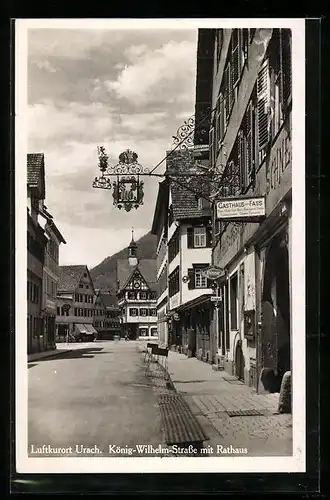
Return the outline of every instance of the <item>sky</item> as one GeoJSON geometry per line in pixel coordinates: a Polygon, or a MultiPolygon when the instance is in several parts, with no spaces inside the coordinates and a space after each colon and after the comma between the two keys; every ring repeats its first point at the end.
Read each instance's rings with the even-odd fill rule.
{"type": "MultiPolygon", "coordinates": [[[[116,164],[120,153],[128,148],[136,152],[140,163],[150,169],[163,159],[167,150],[173,147],[173,137],[181,124],[194,113],[196,75],[197,29],[152,29],[148,28],[120,29],[112,22],[108,29],[28,28],[28,153],[45,153],[46,205],[67,243],[60,247],[60,265],[86,264],[90,269],[110,255],[128,246],[133,228],[136,239],[150,231],[160,178],[145,178],[144,205],[128,213],[113,206],[112,191],[91,188],[93,179],[100,174],[98,167],[97,146],[103,145],[109,156],[109,164],[116,164]]],[[[164,163],[155,171],[161,173],[164,169],[164,163]]]]}

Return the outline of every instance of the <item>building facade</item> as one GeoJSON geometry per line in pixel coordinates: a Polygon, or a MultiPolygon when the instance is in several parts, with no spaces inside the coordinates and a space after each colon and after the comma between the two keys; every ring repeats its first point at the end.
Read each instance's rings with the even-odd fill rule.
{"type": "Polygon", "coordinates": [[[98,331],[93,327],[94,315],[94,305],[96,294],[92,280],[87,265],[73,265],[71,266],[59,266],[59,281],[57,289],[56,310],[56,336],[58,340],[74,339],[83,340],[95,340],[98,331]]]}
{"type": "MultiPolygon", "coordinates": [[[[158,321],[162,326],[164,341],[189,355],[196,356],[204,360],[210,360],[210,341],[211,313],[213,309],[213,305],[210,300],[210,296],[213,292],[211,284],[202,272],[211,264],[212,234],[210,206],[195,195],[193,190],[189,190],[185,185],[184,177],[180,178],[180,173],[184,174],[190,171],[194,163],[194,153],[192,149],[182,151],[173,151],[167,154],[167,171],[178,174],[179,184],[172,177],[160,184],[152,228],[152,232],[158,236],[158,265],[157,274],[160,293],[158,300],[158,321]]],[[[188,184],[192,186],[193,180],[188,184]]]]}
{"type": "Polygon", "coordinates": [[[47,349],[47,342],[44,336],[43,316],[42,312],[43,306],[43,270],[47,240],[43,229],[38,222],[38,217],[41,205],[45,197],[45,185],[44,154],[27,154],[27,353],[29,354],[47,349]]]}
{"type": "Polygon", "coordinates": [[[47,242],[45,249],[45,255],[43,271],[43,297],[42,302],[43,324],[44,330],[43,334],[45,349],[56,349],[56,308],[57,288],[59,280],[59,248],[61,243],[66,243],[62,235],[56,225],[51,214],[47,211],[47,207],[43,205],[40,211],[41,218],[40,225],[43,227],[47,242]]]}
{"type": "Polygon", "coordinates": [[[97,332],[97,339],[102,340],[113,340],[115,336],[120,336],[121,334],[120,309],[117,303],[117,297],[107,292],[100,290],[96,290],[96,296],[94,310],[94,320],[93,325],[97,332]]]}
{"type": "MultiPolygon", "coordinates": [[[[212,35],[212,51],[213,55],[211,117],[209,136],[210,156],[210,166],[218,173],[218,180],[211,186],[215,199],[237,197],[263,197],[265,201],[265,218],[258,222],[234,222],[218,218],[216,201],[213,206],[213,242],[212,263],[225,270],[225,277],[217,281],[217,292],[220,298],[213,320],[215,326],[214,359],[227,371],[257,389],[275,392],[279,390],[283,374],[291,369],[291,276],[292,190],[291,117],[291,31],[287,29],[268,29],[228,29],[208,30],[212,35]]],[[[209,75],[203,67],[203,56],[198,53],[197,70],[204,78],[209,75]]],[[[205,37],[205,30],[200,30],[199,37],[205,37]]]]}
{"type": "Polygon", "coordinates": [[[156,259],[139,259],[137,245],[132,234],[132,239],[128,249],[128,259],[121,259],[117,261],[117,288],[118,305],[121,311],[121,328],[122,334],[132,340],[139,339],[158,339],[157,322],[157,300],[156,277],[156,259]]]}

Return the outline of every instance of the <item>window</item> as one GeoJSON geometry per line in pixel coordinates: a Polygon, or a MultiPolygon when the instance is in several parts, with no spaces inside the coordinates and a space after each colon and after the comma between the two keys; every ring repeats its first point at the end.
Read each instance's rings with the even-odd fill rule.
{"type": "Polygon", "coordinates": [[[146,300],[147,298],[147,293],[145,292],[140,292],[140,300],[146,300]]]}
{"type": "Polygon", "coordinates": [[[195,248],[212,247],[212,228],[209,226],[187,227],[187,248],[195,248]]]}
{"type": "Polygon", "coordinates": [[[221,52],[223,41],[223,29],[217,29],[216,36],[216,53],[217,67],[219,64],[220,60],[221,52]]]}
{"type": "Polygon", "coordinates": [[[203,274],[201,269],[195,269],[194,274],[195,272],[195,288],[207,288],[207,279],[203,274]]]}
{"type": "Polygon", "coordinates": [[[136,293],[134,292],[129,291],[127,295],[128,300],[136,300],[136,293]]]}
{"type": "Polygon", "coordinates": [[[171,297],[178,293],[180,289],[179,272],[179,266],[175,268],[175,269],[170,275],[168,280],[169,284],[168,291],[169,289],[169,297],[171,297]]]}
{"type": "Polygon", "coordinates": [[[139,336],[147,336],[148,334],[148,329],[146,328],[140,328],[139,331],[139,336]]]}
{"type": "Polygon", "coordinates": [[[257,81],[257,102],[258,124],[258,141],[259,159],[259,163],[261,163],[266,153],[266,148],[268,144],[269,138],[270,114],[270,87],[269,64],[268,58],[263,64],[260,69],[258,74],[257,81]]]}
{"type": "Polygon", "coordinates": [[[151,328],[150,330],[151,336],[158,336],[158,333],[157,328],[151,328]]]}
{"type": "Polygon", "coordinates": [[[241,128],[239,131],[237,139],[237,147],[238,163],[240,171],[241,185],[241,192],[245,193],[249,187],[250,183],[254,180],[256,168],[255,149],[255,127],[256,119],[254,93],[252,99],[249,103],[243,119],[241,128]]]}
{"type": "Polygon", "coordinates": [[[87,289],[89,289],[89,284],[86,284],[85,287],[87,289]]]}
{"type": "Polygon", "coordinates": [[[148,310],[147,308],[140,308],[140,315],[143,316],[147,316],[148,310]]]}
{"type": "Polygon", "coordinates": [[[206,227],[194,227],[194,246],[195,248],[200,247],[206,247],[206,227]]]}
{"type": "Polygon", "coordinates": [[[132,316],[137,316],[138,311],[137,308],[129,308],[129,315],[132,316]]]}
{"type": "Polygon", "coordinates": [[[60,315],[60,308],[61,307],[57,306],[56,311],[57,311],[57,315],[60,315]]]}
{"type": "Polygon", "coordinates": [[[237,293],[238,292],[237,287],[238,283],[237,282],[237,273],[231,277],[230,280],[230,318],[231,330],[237,330],[238,326],[237,321],[237,311],[238,313],[237,302],[238,298],[237,293]]]}
{"type": "Polygon", "coordinates": [[[193,267],[188,269],[188,279],[189,277],[188,285],[188,289],[203,288],[209,288],[211,284],[207,278],[203,275],[202,270],[209,266],[207,265],[209,264],[193,264],[193,267]]]}
{"type": "Polygon", "coordinates": [[[149,310],[150,314],[150,316],[157,316],[157,309],[154,308],[149,310]]]}
{"type": "Polygon", "coordinates": [[[179,228],[177,228],[169,242],[168,247],[168,254],[169,262],[171,262],[179,252],[180,238],[179,228]]]}

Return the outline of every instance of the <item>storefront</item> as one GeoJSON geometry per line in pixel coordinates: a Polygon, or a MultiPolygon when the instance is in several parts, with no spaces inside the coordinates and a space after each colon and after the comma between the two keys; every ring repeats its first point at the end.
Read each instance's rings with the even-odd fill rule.
{"type": "Polygon", "coordinates": [[[212,346],[211,323],[214,312],[214,306],[210,299],[210,295],[208,294],[199,297],[181,306],[176,310],[176,314],[173,318],[173,329],[175,333],[176,344],[180,346],[183,353],[190,357],[196,357],[201,360],[207,362],[212,363],[213,359],[212,352],[212,346]]]}

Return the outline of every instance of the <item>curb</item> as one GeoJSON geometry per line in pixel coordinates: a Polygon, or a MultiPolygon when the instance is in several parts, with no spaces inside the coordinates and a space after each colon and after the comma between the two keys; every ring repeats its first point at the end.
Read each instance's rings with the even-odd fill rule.
{"type": "Polygon", "coordinates": [[[37,361],[43,359],[55,357],[59,355],[67,353],[72,351],[72,349],[59,349],[61,350],[47,352],[47,351],[42,352],[29,355],[28,356],[28,363],[30,362],[37,361]]]}

